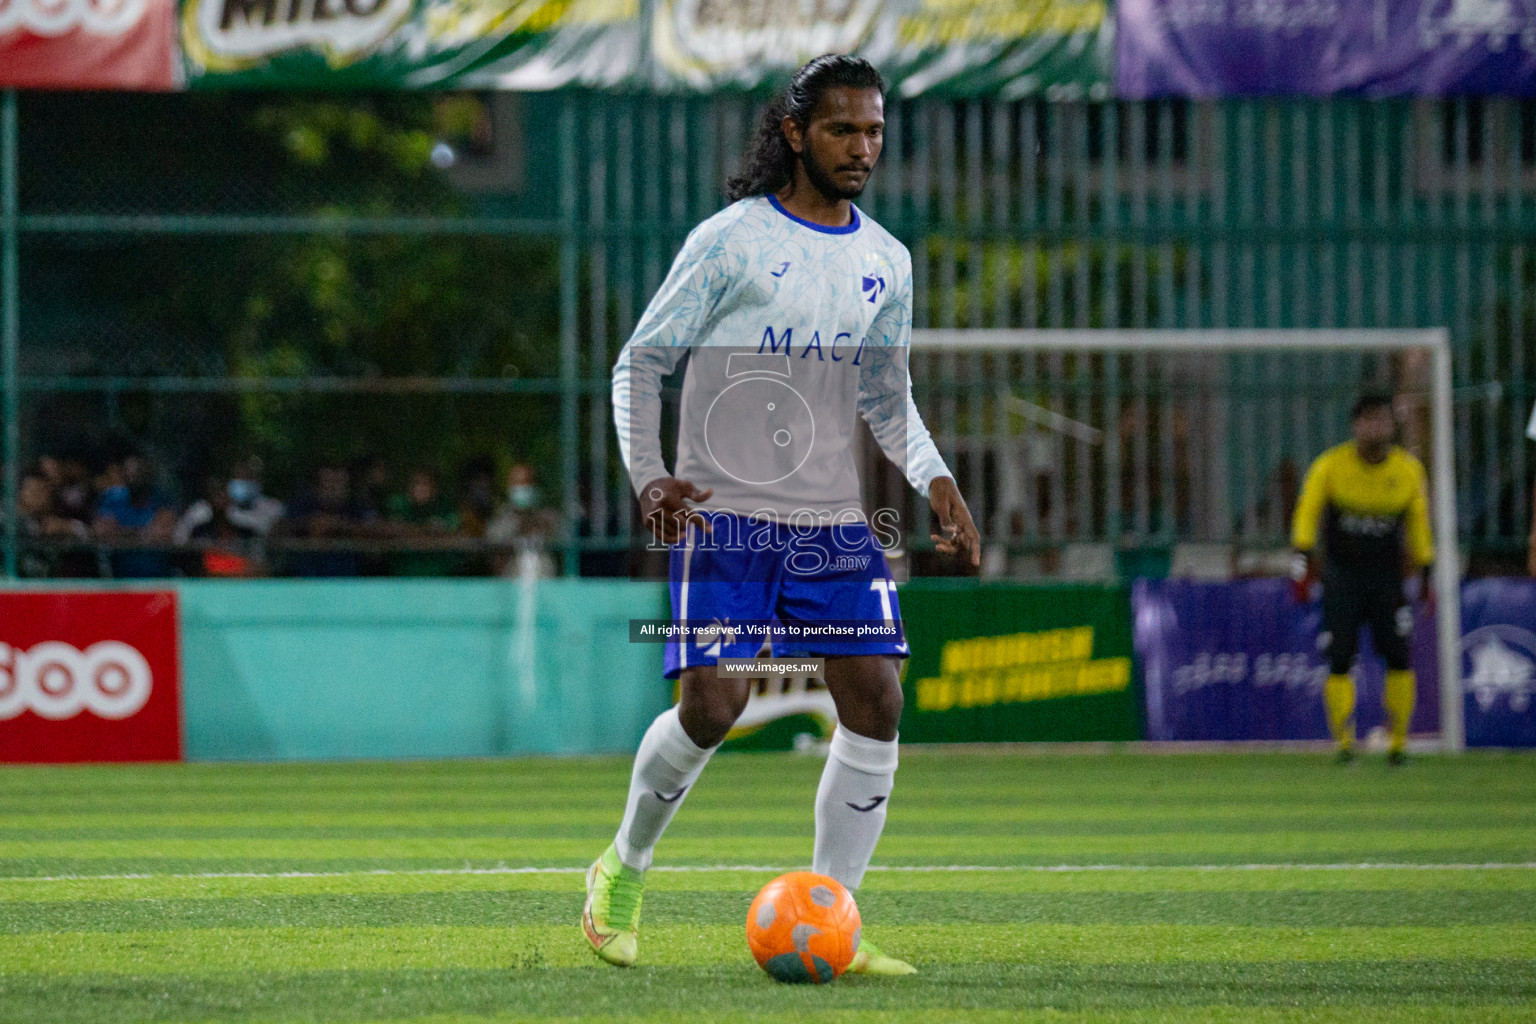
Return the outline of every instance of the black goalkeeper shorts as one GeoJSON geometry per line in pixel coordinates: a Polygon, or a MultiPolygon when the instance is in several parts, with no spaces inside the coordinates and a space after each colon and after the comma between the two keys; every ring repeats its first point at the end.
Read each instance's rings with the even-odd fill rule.
{"type": "Polygon", "coordinates": [[[1319,649],[1328,656],[1331,675],[1348,674],[1358,651],[1361,625],[1370,627],[1374,646],[1390,670],[1407,670],[1410,666],[1409,639],[1413,624],[1413,610],[1404,594],[1402,578],[1396,574],[1371,573],[1330,568],[1324,575],[1322,632],[1319,637],[1319,649]]]}

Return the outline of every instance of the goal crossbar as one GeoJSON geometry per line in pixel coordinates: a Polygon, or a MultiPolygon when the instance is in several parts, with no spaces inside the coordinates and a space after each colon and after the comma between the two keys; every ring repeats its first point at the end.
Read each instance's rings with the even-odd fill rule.
{"type": "Polygon", "coordinates": [[[921,329],[912,331],[911,348],[924,352],[1041,351],[1106,353],[1201,352],[1257,353],[1286,351],[1351,352],[1427,351],[1431,358],[1431,421],[1433,513],[1437,555],[1433,569],[1437,603],[1436,635],[1438,656],[1441,742],[1446,751],[1462,751],[1465,743],[1461,673],[1460,572],[1453,434],[1453,378],[1449,331],[1444,328],[1411,329],[921,329]]]}

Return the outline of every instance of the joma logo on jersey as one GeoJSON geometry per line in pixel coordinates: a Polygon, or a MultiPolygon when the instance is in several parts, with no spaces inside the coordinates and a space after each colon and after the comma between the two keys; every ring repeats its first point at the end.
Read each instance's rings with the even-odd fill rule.
{"type": "Polygon", "coordinates": [[[876,304],[885,291],[886,285],[884,277],[879,275],[863,275],[861,279],[861,290],[867,302],[876,304]]]}
{"type": "MultiPolygon", "coordinates": [[[[839,332],[831,336],[825,343],[819,331],[813,329],[808,336],[801,327],[802,350],[799,357],[804,359],[814,351],[819,361],[826,361],[829,357],[832,362],[851,361],[851,365],[859,365],[865,341],[859,342],[850,359],[848,351],[853,345],[851,332],[839,332]]],[[[787,327],[778,332],[771,326],[766,326],[757,354],[778,352],[782,344],[785,355],[793,355],[794,328],[787,327]]]]}

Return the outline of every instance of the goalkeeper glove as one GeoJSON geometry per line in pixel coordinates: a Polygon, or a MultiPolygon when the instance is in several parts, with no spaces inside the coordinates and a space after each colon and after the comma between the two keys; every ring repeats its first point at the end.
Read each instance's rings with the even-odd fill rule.
{"type": "Polygon", "coordinates": [[[1317,581],[1317,574],[1312,561],[1305,552],[1298,552],[1293,556],[1291,571],[1293,600],[1299,604],[1311,603],[1313,587],[1317,581]]]}

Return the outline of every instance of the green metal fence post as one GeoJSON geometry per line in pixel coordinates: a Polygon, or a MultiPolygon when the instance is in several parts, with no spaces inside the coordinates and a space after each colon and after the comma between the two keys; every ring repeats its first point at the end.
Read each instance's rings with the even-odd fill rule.
{"type": "Polygon", "coordinates": [[[563,99],[559,117],[559,145],[560,211],[562,227],[560,247],[560,360],[561,394],[560,434],[561,438],[561,477],[565,539],[563,547],[563,571],[566,576],[579,576],[579,551],[575,534],[580,512],[578,480],[580,454],[578,357],[579,265],[577,203],[576,99],[568,92],[563,99]]]}
{"type": "Polygon", "coordinates": [[[17,92],[12,89],[5,91],[0,119],[0,235],[4,236],[0,244],[0,308],[0,378],[3,382],[3,450],[0,455],[4,468],[4,570],[6,578],[14,579],[18,577],[20,449],[19,412],[19,292],[18,141],[17,92]]]}

